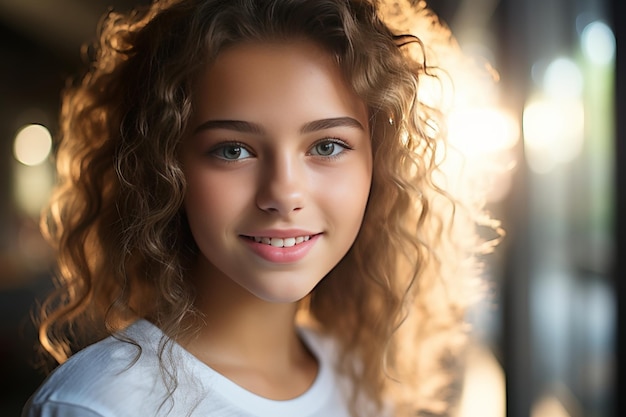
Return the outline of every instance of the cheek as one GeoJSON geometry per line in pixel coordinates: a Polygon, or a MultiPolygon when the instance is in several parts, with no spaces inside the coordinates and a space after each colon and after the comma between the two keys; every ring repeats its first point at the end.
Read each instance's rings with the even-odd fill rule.
{"type": "Polygon", "coordinates": [[[327,209],[327,214],[332,214],[338,226],[349,229],[352,232],[356,232],[360,226],[367,202],[371,184],[371,166],[366,159],[355,164],[349,169],[339,170],[331,175],[329,175],[322,181],[324,185],[318,188],[318,199],[327,209]]]}
{"type": "Polygon", "coordinates": [[[358,213],[358,216],[355,215],[356,221],[355,220],[356,233],[360,228],[368,201],[371,187],[372,177],[372,168],[371,157],[364,159],[357,174],[353,176],[347,186],[348,190],[345,190],[345,196],[355,214],[358,213]]]}
{"type": "Polygon", "coordinates": [[[204,173],[201,175],[189,176],[187,180],[187,191],[185,199],[185,207],[192,227],[200,224],[212,229],[229,223],[248,205],[249,182],[238,179],[236,175],[217,173],[204,173]]]}

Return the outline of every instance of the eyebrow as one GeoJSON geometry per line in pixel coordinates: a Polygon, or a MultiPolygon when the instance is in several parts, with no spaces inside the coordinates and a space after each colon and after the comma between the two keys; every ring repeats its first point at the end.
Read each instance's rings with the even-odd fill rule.
{"type": "MultiPolygon", "coordinates": [[[[259,125],[251,122],[236,120],[210,120],[201,124],[195,129],[194,134],[204,130],[221,129],[231,130],[243,133],[260,134],[265,134],[264,129],[259,125]]],[[[365,129],[359,121],[351,117],[337,117],[317,120],[306,123],[300,130],[300,133],[311,133],[316,131],[338,127],[347,127],[356,128],[365,131],[365,129]]]]}
{"type": "Polygon", "coordinates": [[[246,133],[263,134],[264,130],[258,125],[250,122],[235,120],[210,120],[201,124],[195,129],[194,134],[204,130],[221,129],[231,130],[239,132],[246,133]]]}
{"type": "Polygon", "coordinates": [[[304,125],[301,129],[300,133],[309,133],[321,130],[333,128],[338,127],[350,127],[359,129],[364,131],[365,129],[361,123],[357,120],[351,117],[338,117],[336,118],[331,118],[312,121],[304,125]]]}

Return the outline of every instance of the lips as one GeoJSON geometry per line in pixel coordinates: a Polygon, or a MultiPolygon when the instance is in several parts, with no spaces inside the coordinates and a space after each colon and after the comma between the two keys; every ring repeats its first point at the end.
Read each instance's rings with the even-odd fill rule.
{"type": "Polygon", "coordinates": [[[311,236],[309,235],[303,235],[305,236],[288,237],[284,238],[276,237],[270,237],[262,236],[264,237],[252,236],[245,236],[249,239],[255,241],[255,242],[280,248],[281,247],[292,247],[300,244],[309,240],[310,240],[311,236]]]}
{"type": "Polygon", "coordinates": [[[308,234],[304,231],[293,231],[289,232],[283,231],[266,231],[259,233],[268,234],[265,236],[253,236],[241,235],[244,241],[251,250],[255,254],[266,261],[277,264],[293,263],[302,260],[306,255],[318,241],[323,233],[312,234],[308,234]],[[277,233],[280,237],[276,237],[277,233]]]}

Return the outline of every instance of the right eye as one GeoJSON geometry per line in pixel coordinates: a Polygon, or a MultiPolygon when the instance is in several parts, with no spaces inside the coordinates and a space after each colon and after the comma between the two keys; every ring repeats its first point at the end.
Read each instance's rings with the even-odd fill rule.
{"type": "Polygon", "coordinates": [[[227,144],[221,145],[215,148],[210,151],[210,155],[226,161],[234,161],[246,159],[252,157],[252,155],[243,145],[235,143],[227,144]]]}

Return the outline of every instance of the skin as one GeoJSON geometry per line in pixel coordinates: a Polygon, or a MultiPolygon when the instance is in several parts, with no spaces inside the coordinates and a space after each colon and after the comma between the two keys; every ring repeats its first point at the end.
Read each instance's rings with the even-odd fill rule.
{"type": "Polygon", "coordinates": [[[372,161],[367,108],[346,82],[331,56],[311,42],[300,41],[289,43],[245,43],[228,48],[201,74],[195,92],[192,132],[181,147],[181,157],[188,186],[185,207],[191,230],[201,252],[191,277],[198,294],[197,306],[204,316],[206,325],[196,338],[182,343],[192,354],[246,389],[271,399],[286,399],[298,396],[309,388],[317,372],[317,362],[298,338],[294,323],[297,301],[305,297],[344,256],[354,241],[361,225],[371,185],[372,161]],[[312,237],[299,248],[307,248],[300,254],[294,248],[276,249],[252,241],[251,237],[296,237],[303,235],[312,237]]]}

